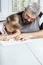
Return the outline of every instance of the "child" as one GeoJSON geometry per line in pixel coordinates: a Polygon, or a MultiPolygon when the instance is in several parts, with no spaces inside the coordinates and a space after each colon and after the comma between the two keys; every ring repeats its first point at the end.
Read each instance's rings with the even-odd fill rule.
{"type": "Polygon", "coordinates": [[[15,37],[20,34],[20,27],[19,20],[19,16],[15,14],[8,16],[5,23],[3,25],[3,32],[0,31],[1,32],[0,39],[1,40],[8,40],[15,37]],[[2,37],[2,35],[3,35],[3,36],[2,37]]]}

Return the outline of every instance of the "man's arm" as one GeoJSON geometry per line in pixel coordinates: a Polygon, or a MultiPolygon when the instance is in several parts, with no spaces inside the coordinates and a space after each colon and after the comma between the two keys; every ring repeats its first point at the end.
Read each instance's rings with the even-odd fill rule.
{"type": "Polygon", "coordinates": [[[37,32],[27,33],[23,33],[17,36],[16,35],[16,40],[23,40],[32,39],[39,38],[43,38],[43,30],[41,30],[37,32]]]}
{"type": "Polygon", "coordinates": [[[30,34],[32,36],[29,38],[43,38],[43,30],[39,30],[41,31],[30,33],[28,33],[28,36],[30,34]]]}

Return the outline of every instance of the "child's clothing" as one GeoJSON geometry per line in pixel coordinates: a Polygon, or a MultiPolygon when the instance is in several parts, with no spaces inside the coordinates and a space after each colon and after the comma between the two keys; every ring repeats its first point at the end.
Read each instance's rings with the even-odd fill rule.
{"type": "Polygon", "coordinates": [[[4,28],[3,21],[2,24],[0,26],[0,31],[4,37],[5,36],[8,35],[4,28]]]}

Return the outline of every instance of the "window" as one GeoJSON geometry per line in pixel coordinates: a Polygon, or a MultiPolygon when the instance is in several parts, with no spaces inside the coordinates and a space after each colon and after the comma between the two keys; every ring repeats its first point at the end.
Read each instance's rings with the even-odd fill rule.
{"type": "Polygon", "coordinates": [[[39,2],[41,1],[39,0],[0,0],[0,20],[5,20],[7,16],[13,14],[13,13],[18,12],[24,10],[24,9],[29,3],[34,1],[39,2]]]}

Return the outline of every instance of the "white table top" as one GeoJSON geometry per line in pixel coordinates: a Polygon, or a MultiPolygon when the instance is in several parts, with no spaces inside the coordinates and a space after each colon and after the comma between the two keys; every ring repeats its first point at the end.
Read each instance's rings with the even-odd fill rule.
{"type": "Polygon", "coordinates": [[[12,65],[13,64],[14,65],[13,63],[15,63],[15,65],[43,65],[43,39],[41,38],[40,39],[30,39],[26,41],[22,41],[22,42],[21,41],[18,41],[18,42],[15,41],[15,42],[13,40],[7,41],[4,42],[4,41],[0,41],[0,49],[1,49],[1,53],[2,53],[2,60],[4,61],[2,63],[4,63],[2,65],[4,64],[4,65],[9,65],[9,64],[12,65]],[[12,58],[12,60],[11,59],[12,58]],[[12,61],[12,60],[14,60],[12,61]],[[15,62],[14,62],[15,61],[15,62]]]}

